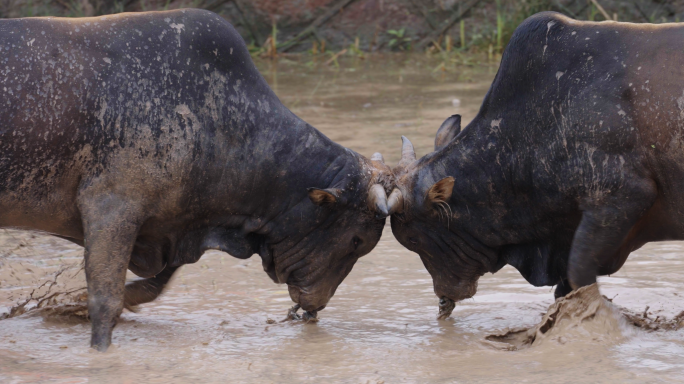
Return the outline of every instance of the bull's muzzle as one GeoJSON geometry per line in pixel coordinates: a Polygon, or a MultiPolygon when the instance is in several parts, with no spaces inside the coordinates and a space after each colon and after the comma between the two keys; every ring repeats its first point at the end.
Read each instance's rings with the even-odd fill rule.
{"type": "Polygon", "coordinates": [[[329,295],[319,294],[314,293],[302,288],[291,285],[288,285],[288,291],[293,302],[297,303],[304,311],[313,312],[323,310],[326,306],[330,298],[329,295]]]}

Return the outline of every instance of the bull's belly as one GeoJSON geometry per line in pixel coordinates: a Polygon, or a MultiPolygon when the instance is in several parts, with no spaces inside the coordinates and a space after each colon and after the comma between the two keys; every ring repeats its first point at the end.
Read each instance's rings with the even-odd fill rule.
{"type": "Polygon", "coordinates": [[[658,230],[656,231],[650,231],[654,237],[665,238],[661,240],[684,240],[684,151],[679,150],[675,151],[670,151],[664,156],[658,160],[656,171],[657,171],[656,182],[658,186],[659,195],[657,200],[648,215],[649,226],[658,230]]]}
{"type": "Polygon", "coordinates": [[[8,175],[8,172],[0,172],[0,227],[42,231],[73,238],[82,238],[82,224],[78,208],[76,203],[79,179],[78,175],[70,174],[63,170],[57,170],[53,173],[38,175],[31,173],[24,175],[8,175]]]}
{"type": "Polygon", "coordinates": [[[75,201],[64,201],[57,203],[43,201],[37,202],[29,202],[0,196],[3,203],[0,204],[0,228],[11,228],[40,231],[75,239],[83,239],[83,233],[81,221],[75,201]]]}

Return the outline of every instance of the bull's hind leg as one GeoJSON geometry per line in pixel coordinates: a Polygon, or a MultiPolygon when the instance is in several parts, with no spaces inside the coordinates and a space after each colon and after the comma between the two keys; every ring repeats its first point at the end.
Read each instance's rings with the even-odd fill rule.
{"type": "Polygon", "coordinates": [[[125,286],[125,294],[124,305],[127,309],[131,309],[135,306],[153,301],[164,291],[166,285],[170,280],[178,267],[173,267],[167,266],[158,274],[154,277],[150,278],[137,280],[130,283],[125,286]]]}
{"type": "Polygon", "coordinates": [[[633,227],[644,214],[653,204],[657,195],[656,185],[649,180],[631,180],[628,185],[624,185],[612,196],[604,197],[594,205],[590,205],[584,210],[580,224],[575,232],[568,263],[568,278],[573,289],[589,285],[595,283],[600,270],[615,264],[613,259],[633,227]]]}
{"type": "Polygon", "coordinates": [[[124,301],[125,277],[134,244],[140,225],[140,216],[129,202],[112,194],[105,194],[92,198],[81,198],[78,204],[82,214],[85,240],[85,268],[88,292],[88,308],[92,328],[91,347],[104,352],[111,343],[112,331],[123,308],[124,301]]]}

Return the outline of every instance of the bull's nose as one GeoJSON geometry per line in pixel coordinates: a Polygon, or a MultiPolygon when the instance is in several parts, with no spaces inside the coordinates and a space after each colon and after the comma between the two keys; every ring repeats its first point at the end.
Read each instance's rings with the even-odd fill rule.
{"type": "Polygon", "coordinates": [[[299,303],[304,310],[312,312],[322,311],[326,306],[329,299],[327,296],[320,296],[315,294],[311,294],[304,292],[298,297],[299,303]]]}

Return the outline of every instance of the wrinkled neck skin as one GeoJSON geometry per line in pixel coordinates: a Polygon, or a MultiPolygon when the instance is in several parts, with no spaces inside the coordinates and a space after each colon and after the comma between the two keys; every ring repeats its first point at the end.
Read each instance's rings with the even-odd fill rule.
{"type": "MultiPolygon", "coordinates": [[[[256,232],[264,235],[264,246],[258,251],[262,258],[265,270],[276,283],[287,283],[291,273],[304,265],[306,260],[318,254],[323,255],[330,252],[331,242],[315,232],[325,230],[337,225],[343,225],[340,221],[343,215],[347,214],[366,200],[365,196],[372,178],[370,170],[372,167],[369,161],[358,154],[331,142],[319,132],[312,129],[307,139],[309,147],[303,159],[296,162],[283,160],[287,167],[286,175],[279,181],[265,180],[275,194],[267,197],[269,209],[263,211],[258,206],[256,211],[251,213],[252,220],[257,220],[261,226],[256,232]],[[343,206],[318,207],[311,202],[306,192],[308,187],[339,189],[343,206]],[[301,164],[311,160],[314,164],[301,164]]],[[[294,151],[299,146],[292,145],[294,151]]]]}
{"type": "MultiPolygon", "coordinates": [[[[536,235],[526,232],[536,221],[533,203],[522,187],[528,180],[519,179],[521,175],[515,174],[515,169],[524,165],[517,162],[518,158],[509,147],[497,144],[505,139],[503,135],[485,127],[491,124],[486,117],[478,116],[451,144],[441,151],[432,153],[420,161],[416,168],[414,179],[414,199],[424,200],[430,187],[440,180],[448,176],[456,178],[449,206],[451,219],[448,225],[451,231],[464,231],[484,246],[494,249],[523,238],[531,238],[536,235]],[[477,132],[490,131],[489,134],[477,134],[477,132]]],[[[439,209],[425,208],[435,211],[434,215],[439,216],[439,209]]]]}
{"type": "Polygon", "coordinates": [[[343,209],[332,209],[316,206],[309,200],[307,188],[336,188],[342,190],[342,197],[351,204],[366,200],[360,198],[366,191],[371,178],[369,174],[370,162],[358,154],[331,141],[318,131],[294,115],[275,99],[270,103],[283,116],[272,125],[256,126],[250,130],[246,142],[253,141],[256,145],[243,147],[241,151],[228,150],[224,166],[218,161],[214,170],[221,178],[230,180],[229,184],[220,183],[206,186],[207,192],[203,195],[212,196],[212,200],[201,202],[212,215],[202,222],[209,221],[227,229],[238,230],[241,236],[250,239],[252,253],[261,254],[264,269],[276,283],[286,283],[293,269],[292,265],[306,258],[310,253],[326,246],[303,240],[318,228],[332,225],[343,209]],[[305,249],[296,247],[304,244],[305,249]]]}
{"type": "Polygon", "coordinates": [[[255,206],[242,230],[249,237],[249,232],[260,235],[261,239],[258,250],[265,271],[274,282],[287,284],[291,299],[307,311],[321,311],[333,295],[339,285],[351,270],[357,259],[371,250],[379,239],[385,220],[378,220],[366,204],[370,186],[377,183],[383,185],[387,193],[393,184],[390,171],[360,155],[336,144],[308,125],[299,142],[288,146],[290,153],[283,153],[281,177],[263,180],[266,189],[273,193],[263,198],[263,204],[255,206]],[[307,192],[308,187],[339,190],[339,197],[336,203],[319,206],[310,201],[307,192]],[[362,249],[351,249],[354,234],[358,231],[375,234],[367,237],[362,249]],[[307,149],[301,154],[297,154],[303,147],[307,149]]]}

